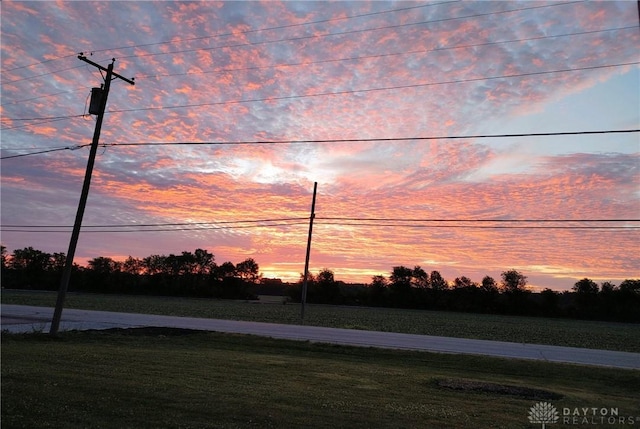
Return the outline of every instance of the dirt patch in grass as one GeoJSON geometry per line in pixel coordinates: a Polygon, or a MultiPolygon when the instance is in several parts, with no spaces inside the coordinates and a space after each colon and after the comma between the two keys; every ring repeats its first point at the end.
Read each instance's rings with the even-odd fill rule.
{"type": "Polygon", "coordinates": [[[434,380],[434,384],[439,388],[469,392],[474,392],[498,395],[514,396],[519,398],[535,400],[556,400],[561,399],[563,395],[550,391],[519,386],[493,383],[483,381],[464,379],[444,378],[434,380]]]}

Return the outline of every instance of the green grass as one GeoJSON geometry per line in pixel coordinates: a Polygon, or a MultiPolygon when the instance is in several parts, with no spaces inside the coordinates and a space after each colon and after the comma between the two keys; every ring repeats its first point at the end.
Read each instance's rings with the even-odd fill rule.
{"type": "MultiPolygon", "coordinates": [[[[640,416],[637,388],[640,384],[640,372],[526,361],[325,345],[207,332],[148,330],[66,332],[57,340],[44,334],[2,335],[2,424],[4,428],[321,428],[532,428],[527,418],[529,409],[541,400],[550,401],[559,411],[564,407],[618,407],[621,416],[640,416]],[[507,392],[460,390],[439,387],[438,381],[453,380],[460,385],[493,383],[508,387],[507,392]],[[537,389],[554,395],[552,399],[509,393],[514,388],[537,389]]],[[[606,425],[612,428],[629,427],[622,425],[606,425]]],[[[575,427],[556,424],[552,428],[575,427]]]]}
{"type": "MultiPolygon", "coordinates": [[[[563,319],[556,319],[431,311],[339,306],[308,305],[305,323],[309,325],[442,336],[506,341],[524,343],[557,345],[634,352],[640,352],[640,324],[633,324],[563,319]]],[[[68,294],[65,306],[69,308],[211,318],[293,324],[300,323],[300,304],[262,304],[251,302],[141,296],[86,294],[68,294]]],[[[55,306],[56,294],[52,292],[28,292],[3,290],[1,297],[2,303],[45,306],[55,306]]]]}

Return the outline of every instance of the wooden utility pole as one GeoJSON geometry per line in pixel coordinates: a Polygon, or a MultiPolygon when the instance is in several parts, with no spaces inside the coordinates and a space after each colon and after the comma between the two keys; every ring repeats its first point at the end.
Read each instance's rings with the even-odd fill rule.
{"type": "Polygon", "coordinates": [[[65,265],[57,297],[56,305],[50,329],[50,334],[54,336],[58,333],[63,308],[73,266],[73,262],[78,240],[89,191],[92,173],[99,142],[100,133],[107,102],[111,80],[115,78],[119,78],[132,85],[135,84],[133,80],[125,78],[113,72],[113,68],[115,59],[106,68],[89,60],[81,53],[77,58],[101,70],[106,72],[104,88],[100,91],[101,95],[95,128],[82,189],[73,229],[68,250],[66,257],[65,265]]]}
{"type": "Polygon", "coordinates": [[[308,284],[308,277],[310,254],[312,238],[313,223],[315,215],[315,208],[317,189],[317,182],[314,182],[314,186],[312,204],[311,209],[309,229],[308,234],[308,239],[306,253],[305,265],[303,281],[302,289],[301,294],[301,321],[304,323],[305,308],[307,292],[308,284]]]}

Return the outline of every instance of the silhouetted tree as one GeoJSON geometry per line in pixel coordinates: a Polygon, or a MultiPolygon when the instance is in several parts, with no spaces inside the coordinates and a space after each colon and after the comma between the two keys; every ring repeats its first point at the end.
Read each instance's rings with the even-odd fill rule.
{"type": "Polygon", "coordinates": [[[315,278],[312,294],[314,302],[330,304],[335,304],[340,303],[341,299],[340,289],[334,277],[334,272],[327,268],[323,268],[315,278]]]}
{"type": "Polygon", "coordinates": [[[121,263],[116,261],[109,257],[97,257],[88,261],[88,268],[98,274],[107,275],[121,270],[121,263]]]}
{"type": "Polygon", "coordinates": [[[214,255],[206,250],[198,248],[194,253],[195,264],[194,269],[196,274],[211,274],[215,269],[215,259],[214,255]]]}
{"type": "Polygon", "coordinates": [[[482,280],[481,284],[480,286],[483,291],[487,293],[497,293],[498,291],[498,286],[496,282],[493,278],[489,276],[485,276],[482,280]]]}
{"type": "Polygon", "coordinates": [[[619,286],[619,290],[624,293],[628,293],[633,294],[640,295],[640,279],[627,279],[622,282],[619,286]]]}
{"type": "Polygon", "coordinates": [[[370,300],[369,300],[372,305],[385,305],[386,301],[388,289],[388,282],[385,276],[380,275],[372,276],[372,280],[370,286],[370,300]]]}
{"type": "Polygon", "coordinates": [[[502,287],[505,292],[516,292],[525,290],[527,283],[527,277],[518,271],[514,269],[501,272],[502,282],[502,287]]]}
{"type": "Polygon", "coordinates": [[[472,287],[477,287],[477,284],[471,281],[472,280],[467,277],[463,276],[455,279],[454,282],[453,287],[456,289],[472,287]]]}
{"type": "Polygon", "coordinates": [[[151,255],[142,259],[142,263],[145,273],[149,275],[164,273],[166,266],[165,262],[166,256],[162,255],[151,255]]]}
{"type": "Polygon", "coordinates": [[[245,281],[253,284],[257,284],[260,280],[261,276],[259,272],[259,265],[253,258],[249,258],[235,265],[235,271],[236,275],[245,281]]]}
{"type": "Polygon", "coordinates": [[[560,298],[560,294],[548,288],[546,288],[540,293],[541,303],[540,302],[541,309],[541,313],[547,316],[557,316],[559,312],[559,308],[558,306],[560,298]]]}
{"type": "Polygon", "coordinates": [[[590,295],[594,295],[598,293],[598,286],[595,282],[587,278],[585,278],[577,282],[576,282],[572,288],[572,290],[578,294],[590,295]]]}
{"type": "Polygon", "coordinates": [[[7,267],[8,258],[7,260],[8,254],[7,249],[4,245],[0,245],[0,268],[4,271],[8,266],[7,267]]]}
{"type": "Polygon", "coordinates": [[[448,284],[447,282],[438,271],[432,271],[430,275],[430,288],[436,291],[443,291],[448,289],[448,284]]]}
{"type": "Polygon", "coordinates": [[[601,293],[606,294],[612,293],[616,290],[616,286],[612,283],[608,281],[606,281],[601,284],[600,291],[601,293]]]}
{"type": "Polygon", "coordinates": [[[421,288],[425,288],[429,287],[429,276],[424,269],[419,266],[415,266],[412,272],[412,277],[411,282],[414,287],[421,288]]]}
{"type": "Polygon", "coordinates": [[[214,277],[220,281],[224,280],[226,278],[231,278],[236,276],[236,269],[235,265],[231,262],[228,261],[215,268],[214,273],[214,277]]]}
{"type": "Polygon", "coordinates": [[[144,265],[142,260],[131,256],[127,256],[129,257],[122,263],[122,271],[128,274],[133,275],[140,275],[144,269],[144,265]]]}

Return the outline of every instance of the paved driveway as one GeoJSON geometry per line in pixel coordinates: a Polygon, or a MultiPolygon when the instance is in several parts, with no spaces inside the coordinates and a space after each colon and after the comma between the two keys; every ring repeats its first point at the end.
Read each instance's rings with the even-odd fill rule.
{"type": "MultiPolygon", "coordinates": [[[[72,309],[64,309],[60,330],[77,330],[142,327],[153,326],[247,334],[276,338],[369,347],[374,347],[450,353],[482,355],[507,358],[527,359],[631,369],[640,369],[640,353],[634,353],[554,346],[456,338],[334,328],[197,318],[82,310],[72,309]]],[[[29,306],[1,305],[2,330],[13,332],[32,332],[37,331],[48,332],[54,308],[29,306]]]]}

